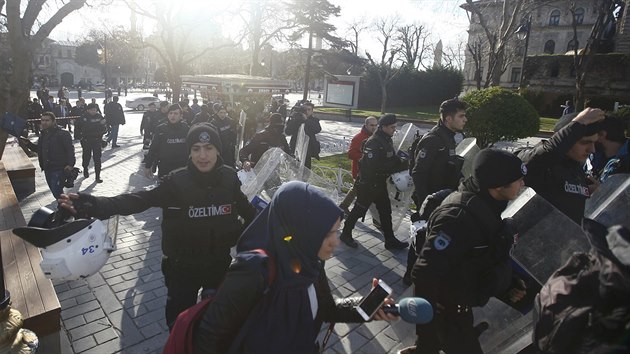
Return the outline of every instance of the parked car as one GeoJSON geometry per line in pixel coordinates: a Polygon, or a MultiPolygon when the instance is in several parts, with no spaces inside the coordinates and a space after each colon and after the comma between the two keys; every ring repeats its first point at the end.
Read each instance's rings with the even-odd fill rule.
{"type": "Polygon", "coordinates": [[[153,96],[143,96],[141,97],[133,98],[127,100],[125,105],[127,108],[131,108],[137,110],[145,110],[148,105],[153,102],[157,105],[161,101],[157,98],[153,96]]]}

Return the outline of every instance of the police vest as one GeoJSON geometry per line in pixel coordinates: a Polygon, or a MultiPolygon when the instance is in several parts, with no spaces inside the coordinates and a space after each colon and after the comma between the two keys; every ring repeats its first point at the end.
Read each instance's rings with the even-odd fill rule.
{"type": "Polygon", "coordinates": [[[184,168],[173,172],[171,176],[175,191],[174,195],[179,196],[177,202],[170,206],[163,208],[162,239],[162,248],[165,255],[186,263],[200,264],[216,253],[225,253],[230,247],[234,246],[242,230],[242,225],[239,220],[235,202],[237,193],[241,192],[235,171],[225,166],[221,166],[208,177],[216,179],[207,187],[198,185],[193,179],[189,171],[184,168]]]}

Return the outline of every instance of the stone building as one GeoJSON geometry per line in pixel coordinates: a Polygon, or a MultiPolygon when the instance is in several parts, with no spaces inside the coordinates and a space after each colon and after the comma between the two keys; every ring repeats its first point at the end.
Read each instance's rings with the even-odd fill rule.
{"type": "Polygon", "coordinates": [[[39,83],[45,80],[49,87],[60,86],[70,87],[81,82],[86,84],[91,83],[95,84],[102,81],[102,73],[100,69],[87,66],[82,66],[76,63],[75,59],[75,54],[77,46],[75,43],[63,41],[55,41],[47,38],[42,45],[42,48],[33,56],[33,70],[34,82],[39,83]]]}

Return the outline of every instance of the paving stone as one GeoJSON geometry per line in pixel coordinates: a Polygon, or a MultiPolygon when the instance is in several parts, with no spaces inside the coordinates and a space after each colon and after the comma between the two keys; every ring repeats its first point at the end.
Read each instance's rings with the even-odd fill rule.
{"type": "Polygon", "coordinates": [[[140,331],[143,335],[146,338],[150,338],[164,332],[163,328],[161,327],[159,323],[155,322],[147,325],[141,328],[140,331]]]}
{"type": "Polygon", "coordinates": [[[70,330],[79,326],[84,325],[88,322],[84,317],[80,315],[63,321],[64,326],[66,330],[70,330]]]}
{"type": "Polygon", "coordinates": [[[92,336],[89,336],[72,342],[72,347],[75,353],[79,353],[84,352],[91,348],[93,348],[97,344],[95,340],[92,336]]]}
{"type": "Polygon", "coordinates": [[[107,328],[111,328],[111,324],[106,320],[99,320],[97,321],[91,322],[73,329],[69,330],[69,337],[73,339],[73,340],[77,340],[94,334],[107,328]]]}
{"type": "Polygon", "coordinates": [[[151,323],[161,321],[165,321],[165,317],[164,309],[157,309],[159,310],[154,310],[142,315],[137,317],[133,319],[134,323],[139,327],[143,327],[150,324],[151,323]]]}
{"type": "Polygon", "coordinates": [[[62,320],[66,320],[75,316],[84,314],[93,310],[100,308],[100,304],[95,300],[83,304],[77,305],[73,307],[62,310],[61,314],[62,320]]]}
{"type": "Polygon", "coordinates": [[[84,286],[72,289],[59,293],[57,293],[57,296],[60,301],[63,301],[67,299],[74,298],[77,296],[90,292],[89,286],[85,285],[84,286]]]}
{"type": "Polygon", "coordinates": [[[84,321],[88,323],[95,321],[105,318],[105,314],[102,308],[108,308],[104,306],[101,308],[99,308],[84,314],[82,317],[86,320],[84,321]]]}
{"type": "Polygon", "coordinates": [[[112,328],[109,328],[94,334],[95,339],[98,344],[102,344],[111,340],[119,338],[119,336],[117,332],[112,328]]]}

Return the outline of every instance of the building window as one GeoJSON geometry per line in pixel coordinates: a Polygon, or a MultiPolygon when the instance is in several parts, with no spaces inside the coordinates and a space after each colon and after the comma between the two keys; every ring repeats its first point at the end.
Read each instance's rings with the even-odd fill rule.
{"type": "Polygon", "coordinates": [[[551,13],[549,21],[549,25],[552,26],[557,26],[559,25],[560,17],[560,11],[558,10],[553,10],[551,13]]]}
{"type": "Polygon", "coordinates": [[[584,18],[584,14],[585,12],[583,8],[579,8],[575,10],[574,14],[575,18],[575,22],[577,25],[581,25],[583,22],[584,18]]]}
{"type": "Polygon", "coordinates": [[[554,54],[555,48],[555,43],[553,40],[549,40],[545,43],[544,48],[544,53],[547,54],[554,54]]]}
{"type": "Polygon", "coordinates": [[[510,82],[512,83],[516,83],[520,82],[521,70],[521,68],[519,67],[513,67],[511,73],[510,82]]]}
{"type": "Polygon", "coordinates": [[[577,47],[578,49],[579,42],[578,42],[574,39],[572,39],[572,40],[568,42],[567,47],[567,52],[572,51],[574,51],[577,47]]]}

